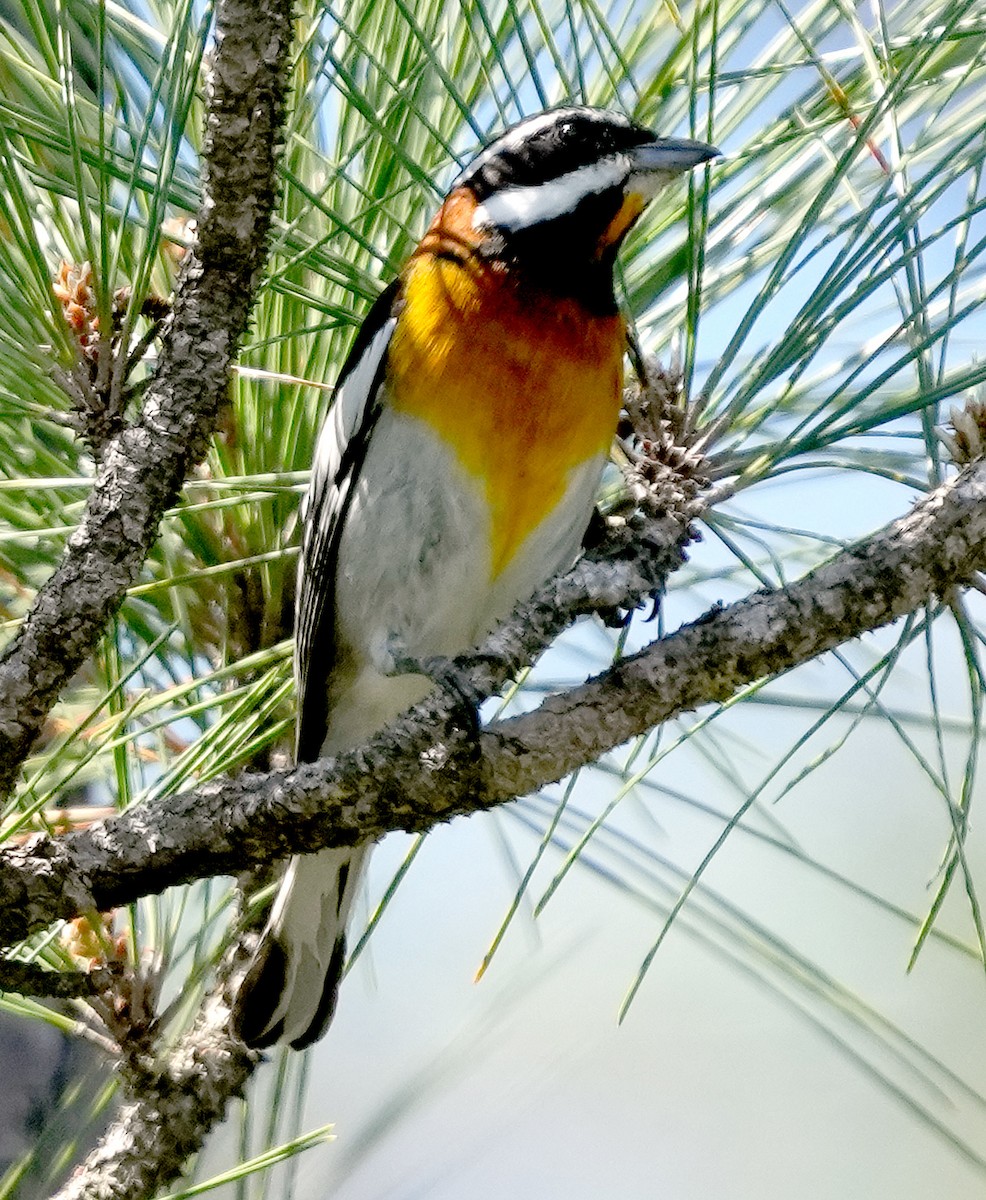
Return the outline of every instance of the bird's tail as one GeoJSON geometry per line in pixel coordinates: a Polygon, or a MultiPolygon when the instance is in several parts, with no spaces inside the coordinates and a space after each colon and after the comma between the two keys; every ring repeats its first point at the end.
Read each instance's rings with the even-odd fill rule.
{"type": "Polygon", "coordinates": [[[371,842],[350,848],[332,849],[292,859],[277,896],[268,925],[237,997],[233,1013],[234,1030],[248,1046],[260,1048],[284,1041],[299,1050],[318,1040],[332,1018],[346,958],[346,924],[368,860],[371,842]]]}

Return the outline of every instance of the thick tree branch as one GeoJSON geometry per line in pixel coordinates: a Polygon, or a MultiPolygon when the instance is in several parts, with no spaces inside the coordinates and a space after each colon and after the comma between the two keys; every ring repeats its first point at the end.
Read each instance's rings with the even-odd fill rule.
{"type": "Polygon", "coordinates": [[[291,34],[291,0],[223,0],[217,11],[218,44],[211,77],[204,157],[206,175],[196,251],[190,256],[176,296],[174,318],[163,343],[158,368],[138,420],[106,445],[83,518],[56,570],[39,593],[30,612],[0,660],[0,795],[5,794],[64,686],[88,656],[140,570],[166,508],[173,503],[191,466],[202,457],[227,393],[229,368],[248,320],[276,193],[275,159],[287,85],[286,56],[291,34]]]}
{"type": "Polygon", "coordinates": [[[91,997],[113,985],[114,977],[110,970],[102,968],[90,972],[80,971],[57,971],[45,968],[37,964],[2,958],[0,962],[0,992],[13,992],[21,995],[63,999],[91,997]]]}
{"type": "Polygon", "coordinates": [[[533,713],[497,724],[488,731],[485,747],[492,795],[522,794],[597,758],[609,750],[679,714],[709,703],[724,701],[749,682],[778,675],[860,635],[879,628],[966,583],[986,565],[986,463],[980,460],[917,503],[910,513],[784,588],[760,591],[728,607],[714,610],[577,688],[549,698],[533,713]]]}
{"type": "MultiPolygon", "coordinates": [[[[228,389],[229,370],[249,317],[276,195],[275,164],[287,86],[287,54],[292,32],[291,0],[220,0],[216,14],[216,48],[210,77],[204,158],[205,179],[196,250],[186,264],[158,368],[137,422],[107,444],[84,517],[57,570],[39,594],[26,621],[0,661],[0,793],[6,792],[62,688],[88,655],[140,569],[166,508],[173,502],[191,466],[203,456],[228,389]]],[[[134,1059],[124,1062],[127,1097],[102,1140],[59,1193],[64,1200],[150,1197],[177,1175],[224,1114],[230,1097],[241,1090],[258,1060],[228,1034],[228,1007],[220,985],[205,1004],[194,1027],[157,1063],[134,1059]]],[[[68,887],[90,912],[88,883],[68,887]]],[[[108,972],[101,970],[88,982],[97,986],[108,972]]]]}
{"type": "MultiPolygon", "coordinates": [[[[986,464],[978,462],[919,502],[908,516],[844,552],[786,588],[759,593],[681,628],[573,691],[549,699],[532,713],[494,724],[477,735],[464,720],[455,688],[440,692],[366,746],[333,760],[267,775],[218,780],[193,791],[137,808],[85,831],[59,838],[44,836],[0,854],[0,939],[10,943],[62,916],[119,905],[172,885],[335,844],[342,845],[397,829],[420,831],[453,817],[497,805],[553,781],[653,725],[702,704],[725,699],[748,682],[789,669],[863,633],[886,624],[962,583],[986,563],[986,464]]],[[[494,643],[515,647],[530,638],[533,607],[521,611],[484,649],[479,672],[485,680],[500,675],[494,643]]]]}
{"type": "Polygon", "coordinates": [[[230,1097],[241,1094],[259,1058],[230,1035],[228,998],[222,980],[206,1001],[194,1025],[159,1065],[127,1067],[127,1097],[104,1136],[53,1200],[141,1200],[155,1196],[163,1186],[181,1174],[190,1156],[199,1150],[211,1129],[223,1118],[230,1097]]]}

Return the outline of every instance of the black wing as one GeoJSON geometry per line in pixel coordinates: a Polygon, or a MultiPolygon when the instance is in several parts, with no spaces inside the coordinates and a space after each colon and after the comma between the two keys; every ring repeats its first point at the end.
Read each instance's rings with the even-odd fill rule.
{"type": "Polygon", "coordinates": [[[328,713],[326,683],[335,661],[335,582],[339,541],[353,489],[365,458],[367,443],[380,412],[380,392],[390,339],[396,319],[399,281],[394,281],[377,298],[361,327],[335,387],[331,404],[317,443],[308,492],[302,507],[303,535],[298,580],[295,637],[295,669],[298,697],[296,762],[316,760],[325,736],[328,713]]]}

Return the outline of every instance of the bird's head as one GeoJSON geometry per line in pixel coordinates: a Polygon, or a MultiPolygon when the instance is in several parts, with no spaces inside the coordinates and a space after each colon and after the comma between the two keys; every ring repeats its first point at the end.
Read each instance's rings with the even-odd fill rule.
{"type": "Polygon", "coordinates": [[[430,233],[436,249],[439,235],[451,257],[457,253],[451,243],[458,239],[462,250],[502,265],[539,288],[580,298],[596,311],[614,308],[612,271],[617,249],[654,195],[677,176],[719,154],[714,147],[696,140],[662,138],[620,114],[584,106],[552,109],[521,121],[492,142],[458,177],[430,233]]]}

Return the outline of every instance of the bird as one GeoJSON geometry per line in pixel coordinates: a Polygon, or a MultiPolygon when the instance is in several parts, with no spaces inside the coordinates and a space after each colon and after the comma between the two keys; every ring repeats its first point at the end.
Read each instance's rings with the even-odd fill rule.
{"type": "MultiPolygon", "coordinates": [[[[689,138],[663,138],[621,113],[582,106],[563,106],[522,119],[486,146],[455,179],[430,226],[398,275],[372,304],[343,366],[314,452],[309,488],[304,502],[295,630],[295,670],[298,698],[296,761],[309,762],[358,746],[426,696],[435,679],[414,666],[466,652],[579,553],[620,411],[628,327],[616,298],[614,272],[619,247],[654,195],[676,177],[719,155],[714,146],[689,138]]],[[[284,1043],[301,1050],[321,1037],[333,1016],[346,959],[346,929],[372,844],[368,842],[291,858],[258,947],[234,1001],[233,1028],[249,1047],[284,1043]]]]}

